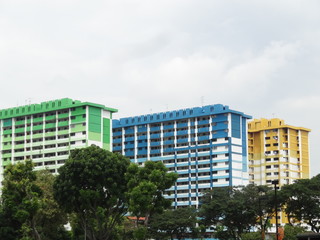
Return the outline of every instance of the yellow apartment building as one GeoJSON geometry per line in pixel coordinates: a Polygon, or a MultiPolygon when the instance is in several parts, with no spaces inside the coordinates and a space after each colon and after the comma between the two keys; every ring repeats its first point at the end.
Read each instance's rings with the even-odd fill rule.
{"type": "MultiPolygon", "coordinates": [[[[285,124],[284,120],[275,118],[271,119],[255,119],[248,123],[248,148],[249,170],[249,182],[258,185],[267,185],[272,184],[272,181],[277,180],[279,181],[279,187],[285,184],[292,184],[296,179],[309,178],[310,173],[309,154],[309,141],[308,136],[310,129],[300,127],[296,127],[285,124]]],[[[278,218],[282,219],[278,223],[285,223],[286,219],[283,213],[281,213],[278,218]]]]}

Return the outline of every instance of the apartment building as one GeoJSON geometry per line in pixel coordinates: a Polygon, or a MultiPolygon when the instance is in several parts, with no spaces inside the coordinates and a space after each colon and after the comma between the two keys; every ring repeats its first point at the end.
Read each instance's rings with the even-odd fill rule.
{"type": "Polygon", "coordinates": [[[219,104],[178,110],[132,117],[122,118],[118,120],[113,120],[113,151],[118,152],[130,158],[132,162],[142,165],[146,160],[157,161],[162,161],[170,171],[178,172],[179,177],[174,187],[168,190],[171,195],[164,195],[168,198],[173,199],[175,207],[191,206],[198,207],[200,201],[204,191],[217,187],[237,185],[243,185],[248,183],[247,148],[247,119],[252,118],[241,112],[229,109],[228,106],[219,104]]]}
{"type": "MultiPolygon", "coordinates": [[[[281,188],[282,185],[291,184],[296,180],[310,177],[309,150],[309,143],[308,136],[310,129],[300,127],[296,127],[285,124],[284,120],[275,118],[273,119],[256,119],[248,123],[248,146],[249,168],[249,182],[258,185],[271,185],[276,182],[279,182],[272,187],[281,188]]],[[[285,212],[278,211],[278,224],[284,224],[288,223],[285,212]]],[[[276,223],[275,216],[271,220],[272,225],[276,223]]]]}
{"type": "Polygon", "coordinates": [[[35,165],[36,170],[48,168],[53,174],[66,161],[72,149],[84,147],[94,144],[111,151],[112,137],[111,138],[112,129],[112,114],[118,111],[115,109],[106,107],[102,105],[93,103],[76,101],[71,99],[63,99],[45,102],[18,107],[0,110],[0,157],[1,161],[0,174],[0,180],[2,180],[3,170],[8,164],[27,159],[32,159],[35,165]]]}
{"type": "Polygon", "coordinates": [[[271,184],[272,180],[279,180],[279,185],[288,184],[293,183],[296,179],[309,178],[310,171],[309,158],[309,143],[308,136],[310,129],[299,127],[290,126],[285,124],[284,120],[275,118],[273,119],[256,119],[248,123],[248,134],[249,174],[249,181],[254,184],[261,185],[271,184]]]}

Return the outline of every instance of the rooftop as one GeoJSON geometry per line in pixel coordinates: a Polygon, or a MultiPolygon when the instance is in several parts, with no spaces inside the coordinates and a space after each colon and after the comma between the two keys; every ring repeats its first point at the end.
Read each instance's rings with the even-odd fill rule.
{"type": "Polygon", "coordinates": [[[246,118],[251,119],[252,117],[241,112],[230,109],[228,105],[216,104],[214,105],[206,105],[208,106],[190,108],[171,111],[157,113],[137,116],[131,117],[121,118],[118,120],[113,120],[113,127],[122,127],[136,125],[140,125],[144,124],[161,122],[166,121],[176,120],[188,118],[205,116],[224,113],[233,113],[241,115],[246,118]]]}
{"type": "Polygon", "coordinates": [[[62,98],[64,99],[55,100],[44,102],[37,104],[31,104],[17,107],[0,110],[0,120],[10,118],[28,115],[57,110],[75,107],[84,106],[91,106],[101,108],[105,110],[109,111],[113,113],[118,111],[117,109],[105,107],[104,105],[87,102],[82,102],[78,100],[74,100],[67,98],[62,98]]]}

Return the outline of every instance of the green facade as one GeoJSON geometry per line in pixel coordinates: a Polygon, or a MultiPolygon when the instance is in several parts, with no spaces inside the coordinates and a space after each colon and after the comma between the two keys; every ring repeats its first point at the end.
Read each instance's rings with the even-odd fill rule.
{"type": "Polygon", "coordinates": [[[72,149],[83,147],[94,144],[109,150],[111,140],[110,131],[110,118],[101,117],[105,115],[110,116],[118,110],[112,108],[108,108],[102,105],[86,102],[75,101],[71,99],[66,98],[57,100],[13,108],[0,110],[0,158],[1,162],[0,173],[0,181],[2,178],[3,168],[9,164],[28,159],[32,159],[37,169],[42,169],[47,168],[53,172],[64,163],[72,149]]]}

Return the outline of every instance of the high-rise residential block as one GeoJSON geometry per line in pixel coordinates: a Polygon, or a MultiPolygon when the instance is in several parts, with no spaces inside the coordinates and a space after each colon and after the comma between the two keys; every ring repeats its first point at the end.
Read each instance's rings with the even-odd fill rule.
{"type": "Polygon", "coordinates": [[[247,119],[252,118],[241,112],[232,110],[227,106],[221,104],[145,115],[133,117],[122,118],[118,120],[113,120],[113,151],[121,153],[131,159],[131,161],[141,165],[147,160],[156,161],[162,161],[170,171],[178,172],[179,177],[174,187],[168,190],[172,194],[165,197],[172,199],[175,207],[186,206],[193,206],[197,207],[199,203],[204,191],[217,187],[239,185],[244,185],[248,183],[247,148],[247,119]]]}
{"type": "Polygon", "coordinates": [[[310,171],[309,158],[309,146],[308,135],[310,131],[309,129],[301,127],[296,127],[285,124],[284,120],[278,119],[256,119],[248,123],[248,137],[249,171],[249,181],[254,184],[261,185],[271,184],[273,180],[279,180],[279,186],[293,183],[295,179],[309,178],[310,171]]]}
{"type": "Polygon", "coordinates": [[[112,113],[117,112],[116,109],[106,107],[102,105],[86,102],[75,101],[71,99],[66,98],[64,99],[51,101],[38,104],[32,104],[24,106],[0,110],[0,157],[1,161],[0,174],[0,180],[2,179],[3,169],[9,164],[28,159],[32,159],[35,165],[35,169],[48,169],[54,173],[67,159],[71,150],[77,148],[85,147],[94,144],[111,151],[112,137],[111,138],[112,125],[112,113]]]}

